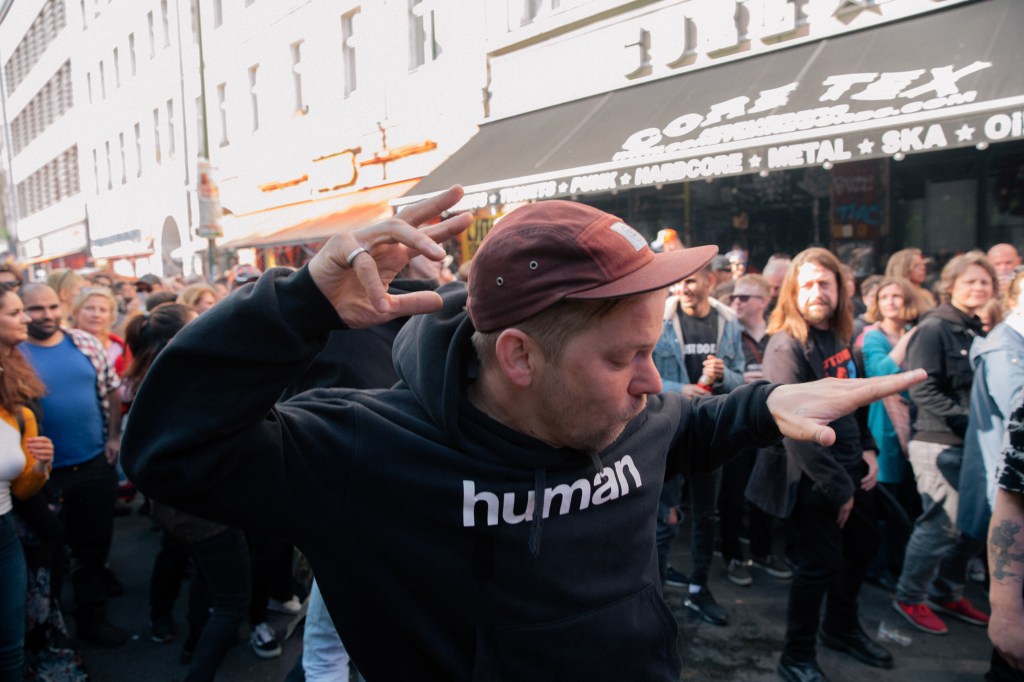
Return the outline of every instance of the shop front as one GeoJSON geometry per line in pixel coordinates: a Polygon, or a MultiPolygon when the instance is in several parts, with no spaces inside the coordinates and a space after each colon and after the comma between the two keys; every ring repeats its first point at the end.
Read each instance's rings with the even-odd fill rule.
{"type": "Polygon", "coordinates": [[[234,232],[247,231],[244,235],[225,241],[220,248],[235,251],[237,262],[258,266],[261,270],[277,266],[299,267],[308,261],[331,236],[343,231],[371,224],[390,217],[393,212],[389,202],[412,188],[419,180],[415,179],[380,185],[322,200],[305,202],[239,217],[227,224],[227,228],[234,232]]]}
{"type": "Polygon", "coordinates": [[[477,135],[396,204],[417,200],[458,182],[467,188],[461,208],[475,211],[478,219],[462,251],[468,256],[491,223],[518,203],[560,197],[586,202],[620,215],[652,240],[660,228],[673,227],[689,242],[748,248],[755,266],[775,252],[792,253],[814,243],[826,245],[867,269],[894,250],[913,243],[934,254],[1024,239],[1024,214],[1019,196],[1024,190],[1024,79],[1016,65],[1019,29],[1024,25],[1024,4],[1013,0],[982,0],[847,34],[589,97],[482,125],[477,135]]]}

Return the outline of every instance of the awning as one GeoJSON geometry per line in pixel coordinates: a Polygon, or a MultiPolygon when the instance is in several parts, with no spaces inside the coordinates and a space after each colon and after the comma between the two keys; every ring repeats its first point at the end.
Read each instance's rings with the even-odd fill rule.
{"type": "Polygon", "coordinates": [[[391,216],[393,212],[389,202],[415,186],[419,178],[375,187],[344,195],[266,211],[238,218],[239,222],[249,220],[262,227],[246,236],[221,244],[221,248],[257,248],[301,244],[325,240],[334,234],[373,223],[391,216]]]}
{"type": "Polygon", "coordinates": [[[457,183],[467,187],[462,209],[756,172],[883,157],[899,159],[910,153],[991,143],[1024,137],[1024,84],[1020,64],[1020,37],[1024,29],[1024,3],[1019,0],[985,0],[918,15],[910,19],[609,92],[482,125],[478,133],[395,205],[417,200],[457,183]]]}

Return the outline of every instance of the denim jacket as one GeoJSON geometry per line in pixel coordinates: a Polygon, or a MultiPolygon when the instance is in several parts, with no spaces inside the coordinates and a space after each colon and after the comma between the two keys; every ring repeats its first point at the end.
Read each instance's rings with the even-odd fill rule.
{"type": "Polygon", "coordinates": [[[984,540],[987,534],[1005,439],[1007,420],[1014,405],[1018,404],[1024,385],[1024,314],[1015,313],[992,330],[987,337],[977,339],[971,348],[970,358],[975,371],[971,393],[968,423],[963,449],[963,460],[959,484],[960,499],[958,509],[957,524],[964,533],[973,538],[984,540]]]}
{"type": "MultiPolygon", "coordinates": [[[[663,382],[663,391],[678,393],[684,385],[696,383],[697,378],[688,377],[682,349],[684,344],[683,335],[678,315],[680,311],[678,296],[669,296],[666,300],[662,333],[654,351],[654,361],[663,382]]],[[[725,364],[724,377],[713,385],[713,393],[718,394],[728,393],[743,384],[743,373],[745,366],[741,337],[741,328],[732,309],[712,297],[709,302],[718,315],[717,355],[725,364]]]]}

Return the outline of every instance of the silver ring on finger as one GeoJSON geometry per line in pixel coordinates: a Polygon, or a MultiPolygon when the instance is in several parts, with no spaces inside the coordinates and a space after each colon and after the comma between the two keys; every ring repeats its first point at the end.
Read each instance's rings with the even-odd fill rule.
{"type": "Polygon", "coordinates": [[[353,267],[353,262],[360,254],[364,253],[368,253],[367,249],[361,246],[359,246],[350,253],[346,258],[347,263],[350,268],[353,267]]]}

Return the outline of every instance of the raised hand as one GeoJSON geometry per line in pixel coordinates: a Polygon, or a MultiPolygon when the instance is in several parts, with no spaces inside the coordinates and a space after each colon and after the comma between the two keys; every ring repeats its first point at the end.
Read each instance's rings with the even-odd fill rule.
{"type": "Polygon", "coordinates": [[[438,244],[464,231],[472,221],[470,214],[459,214],[433,225],[422,226],[456,204],[463,196],[462,187],[455,186],[446,191],[406,207],[391,218],[374,225],[335,235],[309,263],[309,272],[321,292],[328,298],[347,325],[352,328],[373,326],[400,317],[435,311],[441,307],[441,299],[435,292],[423,291],[394,296],[386,288],[413,256],[420,254],[438,262],[444,258],[446,251],[438,244]]]}
{"type": "Polygon", "coordinates": [[[827,425],[842,416],[891,394],[902,391],[924,380],[928,376],[924,370],[918,369],[909,372],[867,379],[841,379],[829,378],[807,383],[781,385],[772,392],[767,401],[768,407],[783,435],[801,441],[814,441],[824,446],[831,446],[836,440],[836,433],[827,425]]]}

